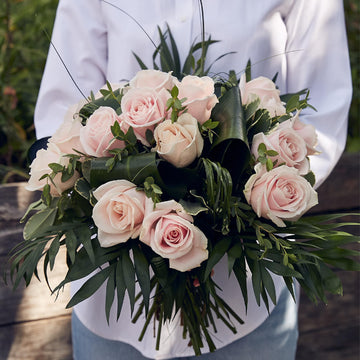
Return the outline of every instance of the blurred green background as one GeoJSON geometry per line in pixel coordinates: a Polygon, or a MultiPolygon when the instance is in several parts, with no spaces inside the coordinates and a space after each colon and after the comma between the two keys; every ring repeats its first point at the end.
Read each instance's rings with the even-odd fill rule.
{"type": "MultiPolygon", "coordinates": [[[[35,138],[33,120],[34,108],[49,45],[49,41],[44,33],[44,27],[50,34],[58,0],[33,0],[29,1],[17,0],[0,0],[0,184],[28,179],[27,170],[26,153],[35,138]]],[[[352,152],[360,151],[360,123],[359,119],[360,103],[360,52],[359,48],[360,40],[360,0],[344,0],[354,90],[352,105],[350,111],[347,150],[352,152]]]]}

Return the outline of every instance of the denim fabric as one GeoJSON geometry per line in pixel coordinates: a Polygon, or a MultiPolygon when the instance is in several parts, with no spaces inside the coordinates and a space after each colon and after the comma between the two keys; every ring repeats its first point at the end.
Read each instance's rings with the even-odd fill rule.
{"type": "MultiPolygon", "coordinates": [[[[256,330],[244,337],[220,349],[213,353],[204,354],[199,357],[194,356],[177,358],[175,360],[194,360],[196,359],[213,360],[295,360],[297,338],[298,338],[297,315],[297,306],[286,289],[281,292],[277,305],[270,315],[256,330]]],[[[132,360],[145,360],[149,358],[144,356],[132,346],[122,342],[105,339],[94,334],[85,327],[73,312],[72,325],[72,332],[74,360],[113,360],[117,359],[132,360]]]]}

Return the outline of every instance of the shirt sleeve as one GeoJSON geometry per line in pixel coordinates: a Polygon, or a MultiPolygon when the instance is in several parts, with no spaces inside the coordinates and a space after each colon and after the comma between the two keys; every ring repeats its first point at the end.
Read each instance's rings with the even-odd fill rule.
{"type": "Polygon", "coordinates": [[[103,21],[100,0],[60,0],[55,19],[51,43],[35,109],[34,120],[37,139],[52,135],[62,122],[67,109],[73,104],[90,95],[91,90],[95,92],[105,84],[107,57],[107,35],[106,26],[103,21]]]}
{"type": "Polygon", "coordinates": [[[311,158],[311,168],[315,173],[317,181],[317,187],[325,180],[339,159],[345,146],[346,141],[348,112],[352,94],[351,75],[344,17],[343,4],[341,0],[316,0],[312,1],[295,0],[285,19],[288,34],[287,49],[287,92],[295,92],[305,88],[310,89],[310,98],[309,103],[316,108],[317,112],[307,109],[302,112],[302,121],[313,124],[317,128],[318,138],[318,148],[322,154],[311,158]]]}

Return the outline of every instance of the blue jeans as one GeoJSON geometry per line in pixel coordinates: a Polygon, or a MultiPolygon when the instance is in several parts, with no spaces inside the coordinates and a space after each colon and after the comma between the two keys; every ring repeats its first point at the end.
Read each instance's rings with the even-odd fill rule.
{"type": "MultiPolygon", "coordinates": [[[[287,289],[284,289],[278,299],[278,303],[268,318],[256,329],[251,333],[244,337],[212,353],[208,353],[196,358],[196,356],[176,358],[175,360],[197,360],[195,359],[213,360],[291,360],[295,359],[297,341],[298,336],[297,317],[297,307],[287,289]]],[[[72,326],[73,352],[74,360],[115,360],[119,359],[130,360],[145,360],[149,358],[144,356],[132,346],[122,342],[105,339],[96,335],[87,329],[79,320],[73,311],[72,326]]]]}

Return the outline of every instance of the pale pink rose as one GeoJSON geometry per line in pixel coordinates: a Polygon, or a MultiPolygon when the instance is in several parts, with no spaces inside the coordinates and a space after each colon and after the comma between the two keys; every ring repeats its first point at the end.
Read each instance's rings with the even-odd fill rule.
{"type": "Polygon", "coordinates": [[[158,92],[149,88],[131,88],[123,97],[121,103],[122,113],[120,117],[123,122],[123,127],[126,132],[132,126],[137,139],[147,146],[151,145],[146,141],[146,131],[148,130],[153,131],[155,126],[164,120],[167,114],[166,109],[166,103],[170,95],[167,90],[163,89],[158,92]]]}
{"type": "Polygon", "coordinates": [[[267,150],[275,150],[279,155],[270,158],[274,163],[277,159],[276,167],[284,163],[290,167],[294,167],[299,170],[300,175],[304,175],[308,173],[310,169],[309,162],[307,155],[307,148],[304,139],[296,133],[296,131],[291,128],[278,128],[267,135],[260,133],[256,134],[253,138],[251,151],[255,158],[259,157],[258,148],[262,142],[266,145],[267,150]]]}
{"type": "Polygon", "coordinates": [[[86,154],[91,156],[100,157],[107,156],[109,150],[117,148],[124,148],[125,146],[124,142],[119,140],[115,140],[111,131],[111,127],[116,122],[120,123],[120,119],[115,110],[110,107],[99,107],[87,120],[86,125],[81,128],[80,133],[80,141],[86,154]]]}
{"type": "Polygon", "coordinates": [[[285,114],[286,110],[280,98],[280,91],[276,87],[273,81],[267,78],[262,76],[254,79],[248,82],[246,82],[245,74],[243,74],[240,79],[240,83],[239,85],[241,93],[242,104],[244,105],[249,104],[254,101],[258,98],[260,99],[259,109],[264,109],[268,110],[271,117],[280,116],[285,114]]]}
{"type": "Polygon", "coordinates": [[[201,155],[204,142],[198,127],[197,120],[188,113],[181,114],[178,119],[174,124],[171,120],[167,120],[159,124],[155,129],[154,136],[156,143],[156,147],[155,149],[162,158],[179,168],[184,167],[192,163],[195,159],[201,155]]]}
{"type": "Polygon", "coordinates": [[[149,69],[150,70],[142,70],[138,72],[134,78],[130,80],[130,87],[135,88],[150,88],[154,90],[159,91],[163,89],[171,90],[174,86],[174,82],[176,78],[171,75],[171,73],[168,73],[157,70],[153,70],[149,69]]]}
{"type": "Polygon", "coordinates": [[[259,163],[255,167],[256,173],[250,177],[245,186],[244,193],[247,201],[258,216],[271,220],[279,227],[286,227],[283,220],[294,221],[298,220],[303,214],[318,203],[317,193],[306,179],[299,175],[297,169],[285,166],[281,166],[273,169],[267,172],[265,167],[259,163]]]}
{"type": "Polygon", "coordinates": [[[214,106],[218,103],[218,99],[214,93],[214,82],[212,78],[206,76],[202,77],[188,75],[184,77],[180,83],[178,83],[179,94],[178,97],[180,99],[186,98],[186,101],[182,104],[187,107],[187,112],[197,119],[197,121],[201,124],[209,120],[211,112],[214,106]]]}
{"type": "Polygon", "coordinates": [[[169,259],[169,267],[182,272],[188,271],[196,267],[199,267],[202,262],[208,258],[207,243],[207,239],[201,230],[193,225],[193,218],[185,212],[181,205],[173,200],[156,204],[155,210],[148,208],[143,222],[143,226],[140,235],[140,240],[152,248],[153,251],[162,257],[169,259]]]}
{"type": "Polygon", "coordinates": [[[69,157],[64,157],[59,148],[53,143],[48,143],[47,149],[41,149],[37,151],[36,156],[30,166],[30,178],[26,187],[26,189],[31,191],[42,190],[46,184],[50,184],[50,191],[51,195],[56,197],[60,196],[62,192],[74,186],[75,182],[79,178],[79,174],[76,170],[72,178],[65,182],[62,182],[61,179],[62,174],[58,173],[53,179],[53,182],[46,178],[41,180],[40,179],[43,175],[52,173],[52,171],[47,164],[53,163],[57,163],[64,166],[67,166],[69,162],[69,157]]]}
{"type": "Polygon", "coordinates": [[[92,217],[98,229],[98,239],[102,247],[109,247],[117,244],[126,242],[129,238],[135,238],[139,236],[145,212],[146,205],[153,209],[153,204],[151,200],[147,198],[144,192],[136,190],[137,186],[126,180],[115,180],[106,183],[97,188],[93,193],[98,202],[94,205],[92,217]]]}
{"type": "Polygon", "coordinates": [[[83,146],[81,145],[80,138],[80,131],[83,126],[79,114],[80,109],[85,105],[86,101],[82,100],[81,102],[70,107],[65,115],[63,123],[60,126],[49,140],[50,143],[55,143],[62,153],[67,154],[76,154],[75,149],[81,152],[84,152],[83,146]]]}
{"type": "Polygon", "coordinates": [[[293,117],[288,120],[283,122],[279,125],[279,129],[291,128],[301,137],[303,138],[306,144],[307,150],[307,155],[314,155],[319,153],[315,148],[318,142],[316,130],[314,126],[310,124],[306,124],[302,122],[299,118],[300,112],[297,112],[293,117]]]}

